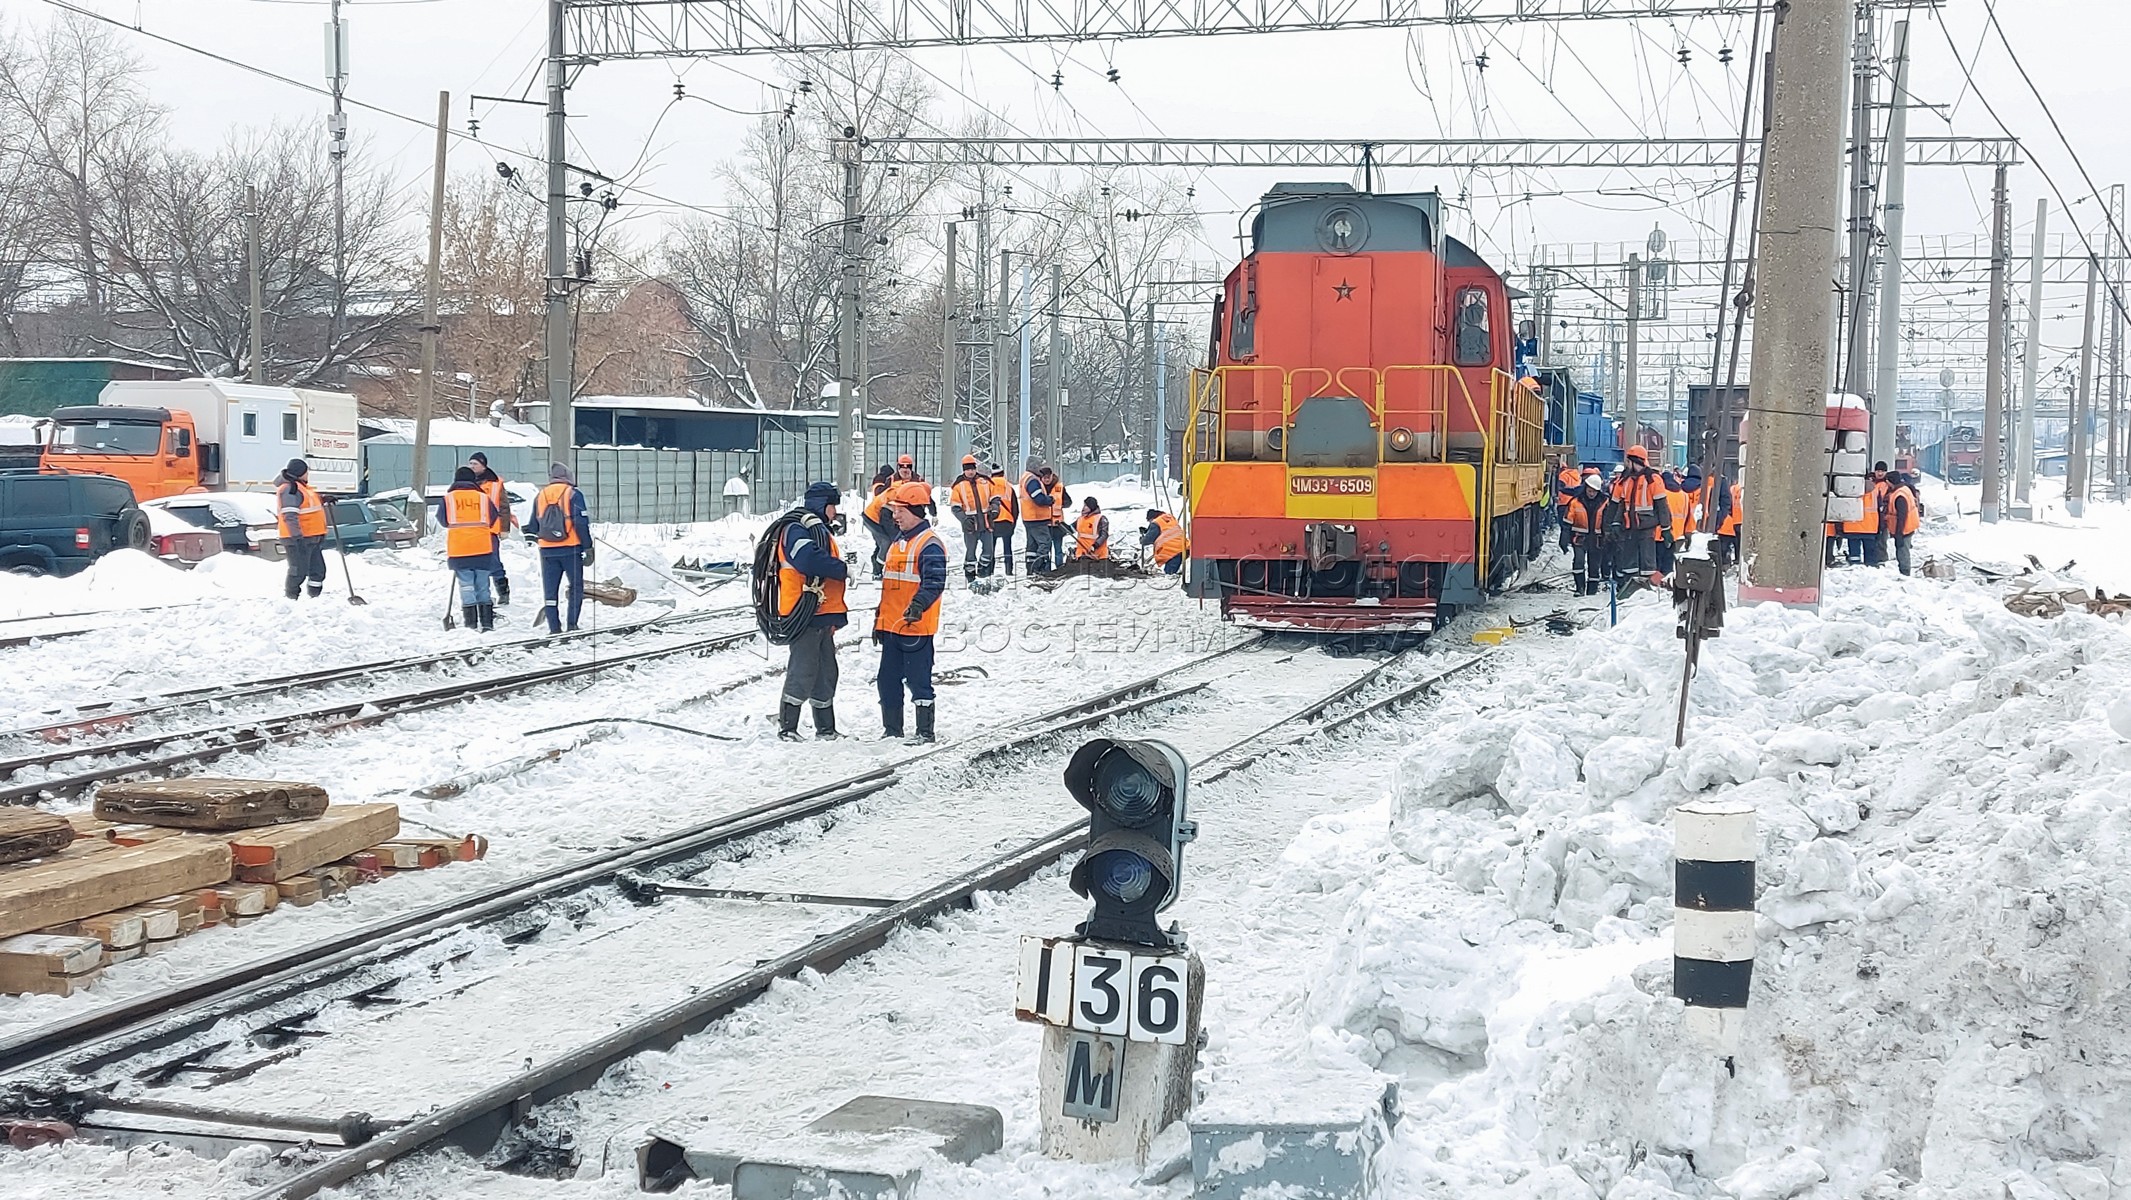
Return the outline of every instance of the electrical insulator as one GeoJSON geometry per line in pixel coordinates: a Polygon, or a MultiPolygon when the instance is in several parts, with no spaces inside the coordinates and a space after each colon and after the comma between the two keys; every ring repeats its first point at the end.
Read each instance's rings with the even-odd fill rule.
{"type": "Polygon", "coordinates": [[[1063,79],[1062,72],[1055,71],[1050,85],[1056,90],[1062,90],[1063,79]]]}
{"type": "Polygon", "coordinates": [[[1683,45],[1678,50],[1677,55],[1679,63],[1684,66],[1689,64],[1691,60],[1691,54],[1690,50],[1687,46],[1683,45]]]}
{"type": "Polygon", "coordinates": [[[579,189],[581,196],[587,198],[591,197],[595,189],[593,185],[589,182],[580,182],[579,189]]]}
{"type": "Polygon", "coordinates": [[[1106,73],[1108,81],[1114,84],[1120,83],[1120,72],[1113,66],[1108,68],[1106,73]]]}
{"type": "Polygon", "coordinates": [[[1728,44],[1720,48],[1718,59],[1721,64],[1730,64],[1733,59],[1733,50],[1728,44]]]}
{"type": "Polygon", "coordinates": [[[498,176],[507,181],[514,178],[515,172],[513,168],[506,162],[500,161],[496,163],[496,169],[498,176]]]}
{"type": "Polygon", "coordinates": [[[1489,56],[1483,51],[1475,57],[1474,64],[1477,70],[1484,72],[1488,68],[1489,62],[1489,56]]]}
{"type": "Polygon", "coordinates": [[[679,100],[685,98],[685,91],[683,81],[677,79],[672,84],[674,99],[679,100]]]}
{"type": "Polygon", "coordinates": [[[469,136],[477,140],[479,136],[479,121],[477,118],[469,117],[468,124],[469,132],[469,136]]]}

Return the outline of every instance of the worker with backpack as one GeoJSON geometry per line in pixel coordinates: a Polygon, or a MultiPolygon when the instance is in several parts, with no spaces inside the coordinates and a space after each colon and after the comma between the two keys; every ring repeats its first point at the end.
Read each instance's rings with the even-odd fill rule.
{"type": "Polygon", "coordinates": [[[567,464],[551,463],[548,484],[536,495],[532,509],[532,524],[541,562],[544,602],[542,614],[550,634],[577,630],[584,600],[584,571],[595,559],[588,508],[567,464]],[[558,613],[561,584],[566,578],[570,585],[566,627],[558,613]]]}
{"type": "Polygon", "coordinates": [[[835,650],[835,634],[849,623],[845,593],[849,571],[835,537],[839,521],[840,490],[825,480],[809,485],[801,506],[775,519],[758,545],[753,584],[757,624],[770,642],[790,649],[779,713],[779,738],[788,741],[801,740],[797,731],[802,705],[811,710],[817,740],[838,738],[833,704],[839,673],[835,650]]]}

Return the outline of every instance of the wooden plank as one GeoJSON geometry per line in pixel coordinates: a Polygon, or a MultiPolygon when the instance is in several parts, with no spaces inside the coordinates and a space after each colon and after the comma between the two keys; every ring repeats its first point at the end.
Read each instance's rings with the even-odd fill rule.
{"type": "Polygon", "coordinates": [[[23,990],[8,985],[22,973],[61,975],[74,975],[96,969],[102,962],[105,947],[94,938],[43,934],[26,934],[0,940],[0,990],[14,991],[23,990]]]}
{"type": "Polygon", "coordinates": [[[323,895],[322,882],[312,875],[298,875],[274,883],[281,902],[299,907],[307,906],[320,900],[323,895]]]}
{"type": "Polygon", "coordinates": [[[136,918],[141,920],[144,940],[153,941],[173,939],[178,936],[179,913],[171,909],[136,906],[111,915],[136,918]]]}
{"type": "Polygon", "coordinates": [[[202,913],[203,905],[200,893],[194,892],[161,897],[144,902],[140,907],[147,910],[163,910],[172,912],[181,919],[187,915],[197,917],[202,913]]]}
{"type": "Polygon", "coordinates": [[[369,851],[376,855],[384,867],[394,870],[412,870],[433,868],[453,860],[436,845],[425,845],[402,841],[390,841],[371,846],[369,851]]]}
{"type": "Polygon", "coordinates": [[[302,782],[195,777],[107,785],[96,795],[95,814],[98,818],[188,829],[235,830],[305,821],[327,811],[327,793],[318,785],[302,782]]]}
{"type": "Polygon", "coordinates": [[[225,923],[234,917],[249,917],[261,915],[278,905],[279,899],[278,891],[272,884],[241,883],[228,883],[214,890],[220,899],[219,910],[225,923]]]}
{"type": "Polygon", "coordinates": [[[131,916],[123,911],[90,915],[73,923],[80,936],[96,937],[108,950],[121,950],[137,946],[145,939],[145,922],[138,916],[131,916]]]}
{"type": "Polygon", "coordinates": [[[316,820],[230,835],[236,879],[267,883],[287,878],[356,853],[395,836],[399,828],[399,811],[394,804],[338,805],[316,820]]]}
{"type": "Polygon", "coordinates": [[[228,845],[219,839],[169,839],[142,846],[79,853],[74,846],[39,862],[12,865],[0,870],[0,937],[27,932],[136,904],[174,892],[211,886],[229,879],[231,857],[228,845]]]}
{"type": "Polygon", "coordinates": [[[66,818],[53,814],[27,809],[0,810],[0,864],[14,863],[46,856],[66,848],[74,839],[74,831],[66,818]]]}

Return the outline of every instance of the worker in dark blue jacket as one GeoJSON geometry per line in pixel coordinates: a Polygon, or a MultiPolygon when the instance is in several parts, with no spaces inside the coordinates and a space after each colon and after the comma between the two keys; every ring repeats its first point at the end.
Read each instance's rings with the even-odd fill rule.
{"type": "Polygon", "coordinates": [[[798,741],[797,726],[802,705],[811,708],[817,740],[838,737],[833,707],[839,672],[835,654],[835,633],[848,625],[845,591],[848,570],[831,527],[838,514],[840,491],[830,482],[815,482],[805,492],[802,517],[785,527],[779,546],[778,575],[778,604],[780,616],[790,615],[808,587],[819,589],[816,607],[807,627],[792,641],[780,709],[780,739],[798,741]]]}

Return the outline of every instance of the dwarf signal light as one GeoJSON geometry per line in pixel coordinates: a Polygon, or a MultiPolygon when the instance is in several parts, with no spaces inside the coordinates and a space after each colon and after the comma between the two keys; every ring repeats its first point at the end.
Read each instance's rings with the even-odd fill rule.
{"type": "Polygon", "coordinates": [[[1174,747],[1159,741],[1123,741],[1097,737],[1079,748],[1066,769],[1065,782],[1071,796],[1091,814],[1088,846],[1069,876],[1074,892],[1092,901],[1091,915],[1077,930],[1082,937],[1167,950],[1183,948],[1183,934],[1173,925],[1165,931],[1155,919],[1178,896],[1183,845],[1196,837],[1197,825],[1187,819],[1188,764],[1174,747]]]}

